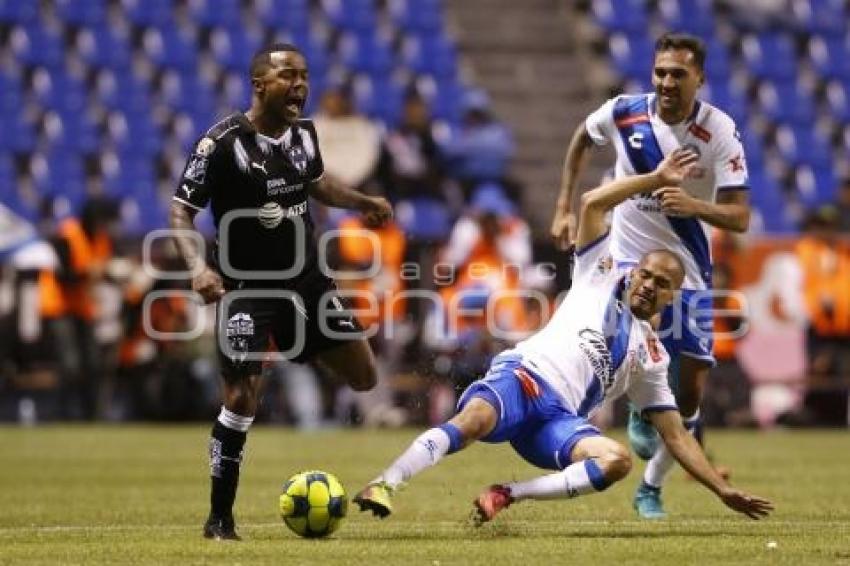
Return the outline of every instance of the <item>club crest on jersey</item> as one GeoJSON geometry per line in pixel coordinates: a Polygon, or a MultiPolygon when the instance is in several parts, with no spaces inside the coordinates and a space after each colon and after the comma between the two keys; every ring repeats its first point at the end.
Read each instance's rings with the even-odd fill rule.
{"type": "Polygon", "coordinates": [[[308,161],[307,155],[302,146],[298,145],[293,145],[286,150],[286,154],[289,160],[292,164],[302,175],[306,172],[308,161]]]}
{"type": "Polygon", "coordinates": [[[215,141],[208,137],[203,137],[198,143],[195,150],[195,155],[202,157],[208,157],[212,154],[216,146],[215,141]]]}

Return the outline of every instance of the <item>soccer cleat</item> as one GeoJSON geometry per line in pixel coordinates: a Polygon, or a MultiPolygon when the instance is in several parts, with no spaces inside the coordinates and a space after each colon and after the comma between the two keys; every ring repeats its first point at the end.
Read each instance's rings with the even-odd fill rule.
{"type": "Polygon", "coordinates": [[[485,491],[479,495],[473,502],[476,509],[473,513],[473,521],[478,526],[493,519],[502,509],[509,507],[514,500],[508,487],[501,485],[492,485],[485,491]]]}
{"type": "Polygon", "coordinates": [[[369,485],[353,497],[353,502],[359,506],[361,512],[369,510],[372,511],[373,515],[384,519],[392,513],[392,505],[391,500],[394,489],[384,482],[378,482],[369,485]]]}
{"type": "Polygon", "coordinates": [[[203,530],[203,534],[204,538],[218,540],[229,540],[238,541],[242,540],[235,530],[235,523],[232,517],[225,518],[221,518],[210,515],[205,524],[203,530]]]}
{"type": "Polygon", "coordinates": [[[658,448],[660,439],[658,434],[653,425],[642,418],[638,411],[631,409],[629,414],[629,418],[627,430],[631,448],[640,458],[646,461],[650,460],[658,448]]]}
{"type": "Polygon", "coordinates": [[[648,519],[665,519],[667,515],[663,508],[661,497],[661,488],[657,488],[649,485],[642,481],[635,494],[633,506],[641,518],[648,519]]]}

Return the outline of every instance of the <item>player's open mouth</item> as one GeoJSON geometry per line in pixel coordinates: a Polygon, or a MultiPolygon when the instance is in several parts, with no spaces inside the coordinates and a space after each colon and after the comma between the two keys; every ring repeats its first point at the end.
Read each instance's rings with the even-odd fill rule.
{"type": "Polygon", "coordinates": [[[287,110],[294,114],[300,114],[304,106],[306,99],[304,96],[291,96],[287,98],[286,105],[287,110]]]}
{"type": "Polygon", "coordinates": [[[637,292],[635,296],[637,300],[644,303],[648,305],[652,305],[653,299],[651,295],[637,292]]]}

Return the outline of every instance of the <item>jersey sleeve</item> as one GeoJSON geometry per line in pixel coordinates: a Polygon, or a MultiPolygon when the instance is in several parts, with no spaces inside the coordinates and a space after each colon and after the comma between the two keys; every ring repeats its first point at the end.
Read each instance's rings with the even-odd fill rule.
{"type": "Polygon", "coordinates": [[[586,281],[606,278],[614,271],[609,250],[610,238],[610,229],[603,234],[603,235],[579,248],[576,248],[573,275],[573,281],[586,281]]]}
{"type": "Polygon", "coordinates": [[[299,123],[299,132],[301,137],[301,141],[307,161],[306,166],[305,175],[310,182],[317,181],[324,175],[324,167],[319,145],[318,136],[315,126],[312,120],[301,120],[299,123]]]}
{"type": "Polygon", "coordinates": [[[641,413],[645,412],[671,410],[678,410],[675,398],[669,386],[667,372],[670,359],[665,354],[666,362],[653,365],[650,369],[643,372],[640,378],[633,380],[626,393],[629,399],[641,413]]]}
{"type": "Polygon", "coordinates": [[[607,145],[612,138],[614,131],[614,115],[613,111],[616,100],[616,98],[608,100],[601,106],[587,117],[585,124],[586,129],[593,142],[598,145],[607,145]]]}
{"type": "Polygon", "coordinates": [[[748,172],[743,147],[740,140],[740,135],[732,119],[725,116],[719,132],[714,168],[716,188],[720,190],[727,188],[746,188],[748,184],[748,172]]]}
{"type": "Polygon", "coordinates": [[[204,135],[195,145],[185,167],[173,200],[198,211],[204,210],[210,199],[215,178],[213,163],[221,159],[223,153],[220,147],[221,142],[217,142],[210,137],[204,135]]]}

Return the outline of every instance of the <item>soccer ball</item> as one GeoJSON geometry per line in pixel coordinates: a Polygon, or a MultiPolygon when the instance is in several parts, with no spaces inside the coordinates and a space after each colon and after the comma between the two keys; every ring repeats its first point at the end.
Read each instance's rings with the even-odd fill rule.
{"type": "Polygon", "coordinates": [[[315,538],[324,537],[336,531],[347,512],[348,503],[344,489],[340,481],[332,474],[321,471],[306,471],[294,475],[285,483],[279,501],[279,508],[283,521],[293,532],[302,537],[315,538]]]}

